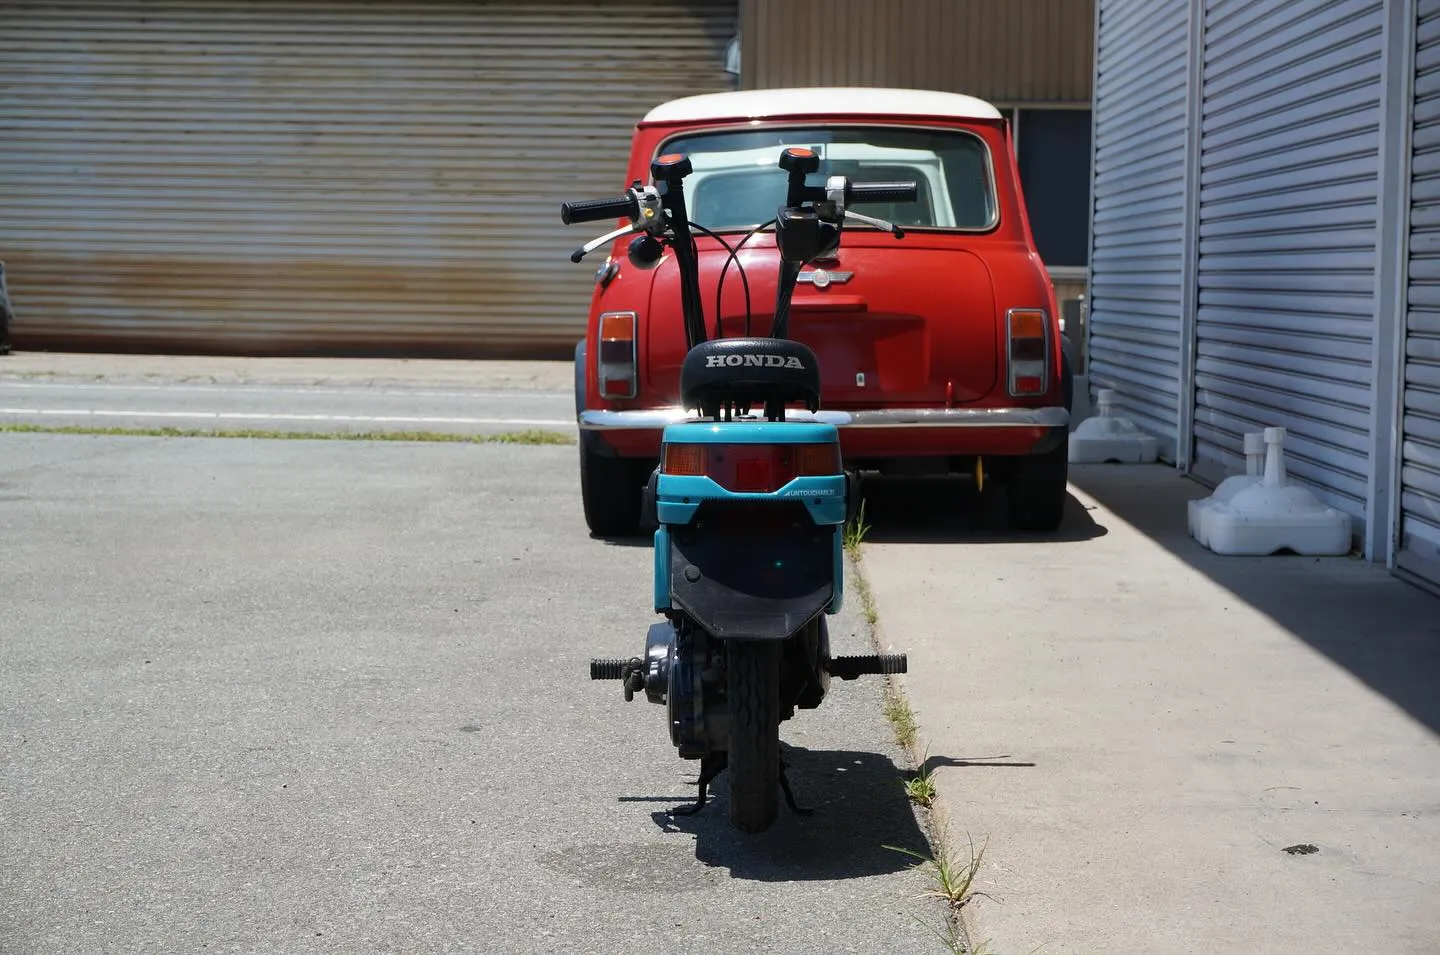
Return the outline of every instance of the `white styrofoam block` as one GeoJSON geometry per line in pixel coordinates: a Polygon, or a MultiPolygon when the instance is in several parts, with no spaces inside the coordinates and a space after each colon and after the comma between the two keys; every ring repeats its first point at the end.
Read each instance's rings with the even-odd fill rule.
{"type": "Polygon", "coordinates": [[[1305,556],[1341,556],[1350,551],[1352,535],[1349,515],[1320,503],[1307,489],[1296,486],[1274,488],[1258,485],[1240,492],[1231,501],[1206,508],[1202,518],[1202,543],[1215,553],[1226,555],[1270,555],[1286,549],[1305,556]]]}
{"type": "Polygon", "coordinates": [[[1213,502],[1200,510],[1198,540],[1216,554],[1262,556],[1287,550],[1306,556],[1336,556],[1348,553],[1351,545],[1351,521],[1349,515],[1325,505],[1308,489],[1288,483],[1285,473],[1282,447],[1285,429],[1273,428],[1263,432],[1267,447],[1264,476],[1261,481],[1242,488],[1225,501],[1213,502]]]}
{"type": "Polygon", "coordinates": [[[1088,376],[1078,375],[1074,377],[1073,387],[1072,410],[1068,430],[1072,433],[1086,420],[1091,416],[1092,412],[1089,391],[1088,376]]]}
{"type": "Polygon", "coordinates": [[[1238,475],[1231,475],[1221,482],[1212,495],[1206,498],[1188,502],[1188,526],[1190,535],[1203,544],[1205,543],[1203,517],[1207,509],[1217,503],[1227,502],[1242,490],[1261,483],[1266,449],[1263,432],[1252,432],[1244,435],[1243,444],[1246,462],[1246,473],[1238,475]]]}
{"type": "Polygon", "coordinates": [[[1132,421],[1112,414],[1114,391],[1102,390],[1097,394],[1099,415],[1083,420],[1069,436],[1068,459],[1070,463],[1150,463],[1158,458],[1158,443],[1155,438],[1139,430],[1132,421]]]}

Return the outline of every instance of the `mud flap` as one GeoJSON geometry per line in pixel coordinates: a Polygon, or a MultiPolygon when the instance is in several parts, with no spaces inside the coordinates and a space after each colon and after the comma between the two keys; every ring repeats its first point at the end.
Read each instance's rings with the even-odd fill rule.
{"type": "Polygon", "coordinates": [[[834,592],[834,526],[815,525],[800,532],[788,527],[769,532],[727,530],[723,527],[671,528],[670,539],[671,598],[674,606],[687,612],[701,627],[718,639],[783,640],[798,631],[826,609],[834,592]]]}

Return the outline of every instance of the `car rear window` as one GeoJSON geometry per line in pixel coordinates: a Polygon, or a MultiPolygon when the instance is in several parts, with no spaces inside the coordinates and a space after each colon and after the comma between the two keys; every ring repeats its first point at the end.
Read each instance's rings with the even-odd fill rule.
{"type": "Polygon", "coordinates": [[[686,182],[691,220],[716,231],[749,228],[773,218],[785,199],[786,175],[777,165],[781,151],[788,146],[811,147],[821,158],[820,175],[809,180],[816,184],[828,176],[844,175],[855,181],[916,181],[919,195],[916,202],[856,206],[855,211],[911,227],[985,231],[995,226],[997,217],[988,148],[978,136],[964,131],[875,126],[871,127],[808,127],[752,129],[688,135],[669,140],[661,148],[661,153],[686,153],[696,169],[686,182]]]}

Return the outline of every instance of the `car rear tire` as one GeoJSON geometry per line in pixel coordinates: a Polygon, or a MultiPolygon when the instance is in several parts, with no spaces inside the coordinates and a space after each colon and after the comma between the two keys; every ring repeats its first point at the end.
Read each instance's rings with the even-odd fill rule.
{"type": "Polygon", "coordinates": [[[771,641],[730,641],[726,647],[727,711],[729,728],[728,759],[730,790],[729,818],[735,828],[746,833],[760,833],[772,825],[778,813],[779,759],[778,729],[780,645],[771,641]]]}
{"type": "Polygon", "coordinates": [[[1063,440],[1054,449],[1018,460],[1014,476],[1007,487],[1010,522],[1016,530],[1047,532],[1056,530],[1062,522],[1067,497],[1068,463],[1068,445],[1063,440]]]}
{"type": "Polygon", "coordinates": [[[582,443],[580,454],[580,470],[582,501],[586,522],[592,534],[603,537],[633,536],[639,532],[643,486],[648,475],[644,460],[619,457],[605,457],[586,449],[582,443]]]}

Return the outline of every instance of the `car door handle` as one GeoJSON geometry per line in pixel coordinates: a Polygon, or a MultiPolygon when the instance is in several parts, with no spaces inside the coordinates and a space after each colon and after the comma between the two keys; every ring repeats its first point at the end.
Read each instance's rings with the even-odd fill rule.
{"type": "Polygon", "coordinates": [[[813,297],[792,298],[792,312],[801,313],[828,312],[868,312],[868,304],[862,296],[826,295],[813,297]]]}

